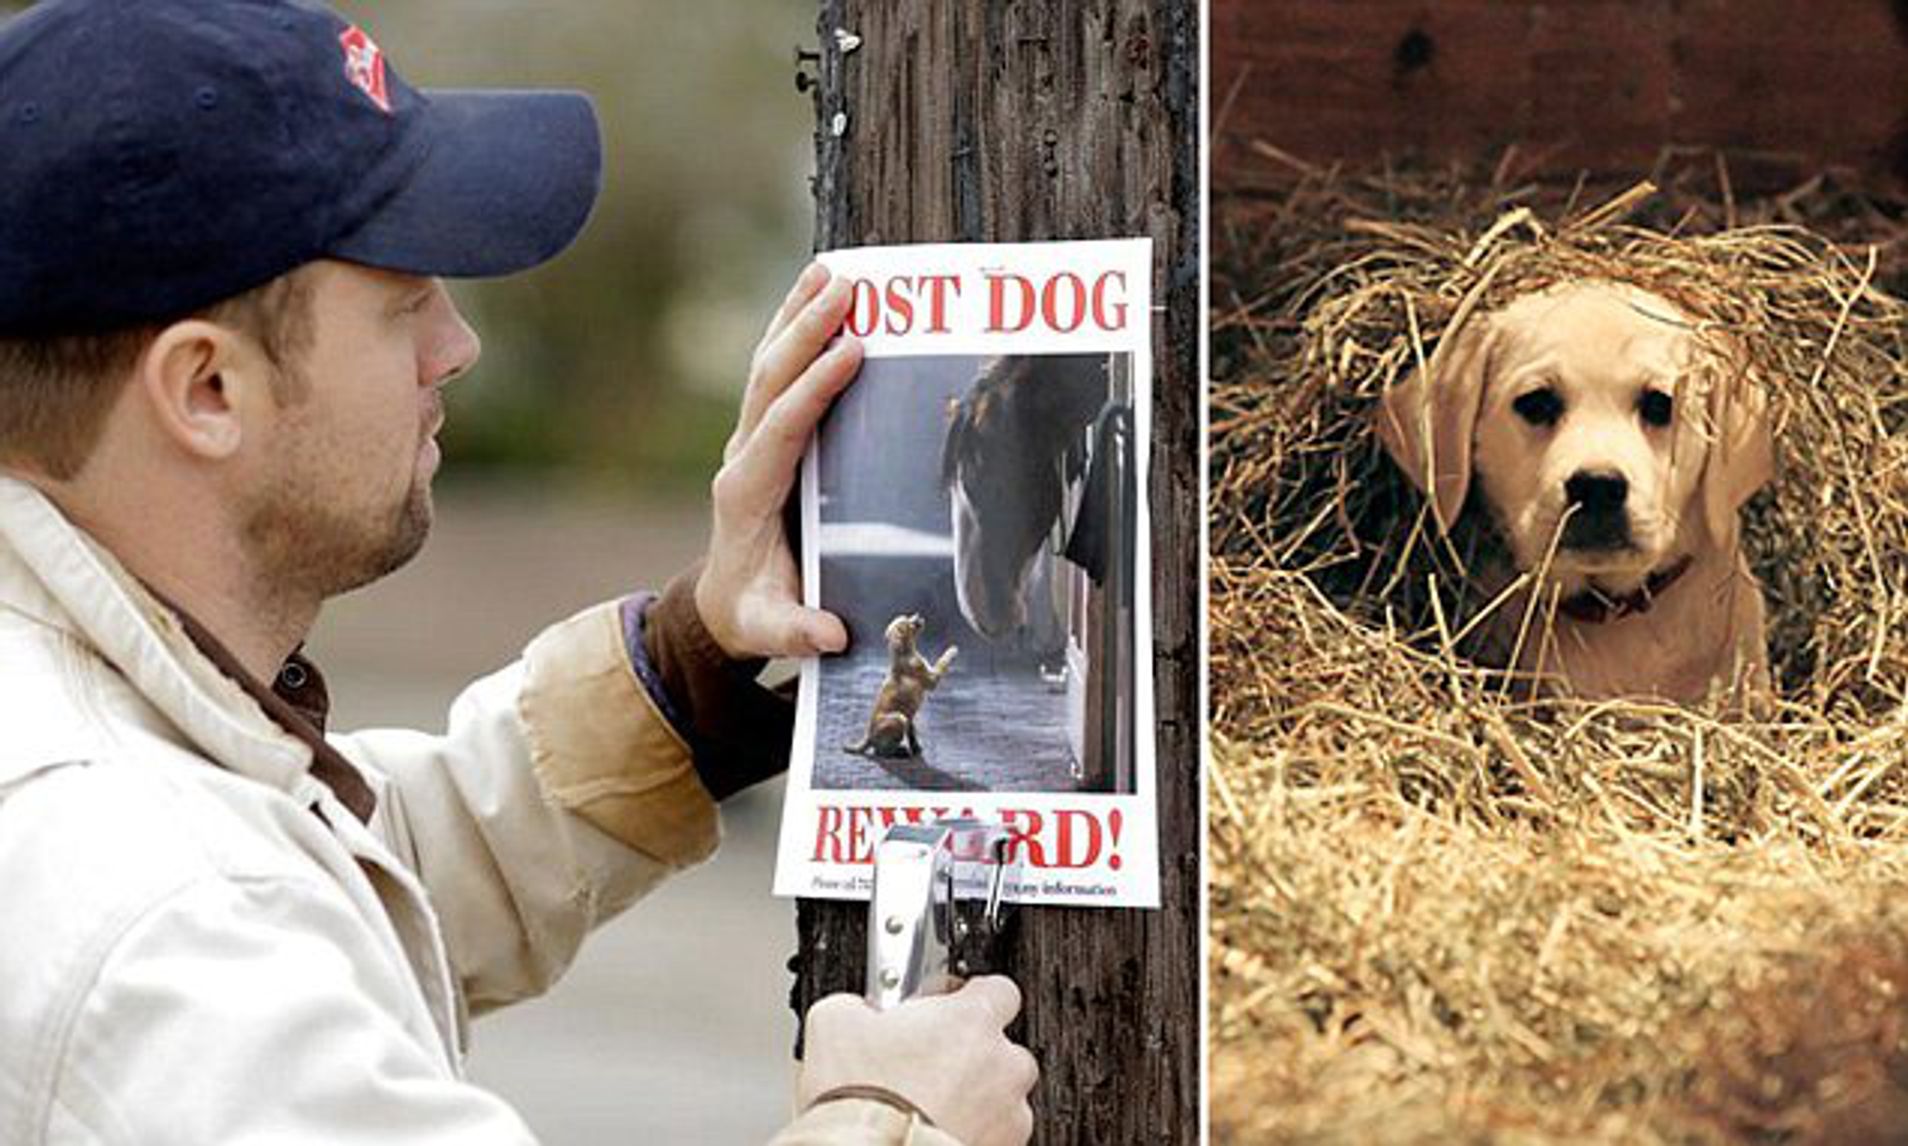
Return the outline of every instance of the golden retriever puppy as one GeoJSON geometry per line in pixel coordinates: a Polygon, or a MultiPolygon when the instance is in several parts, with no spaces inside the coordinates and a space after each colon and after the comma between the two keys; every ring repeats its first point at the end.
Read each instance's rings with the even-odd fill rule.
{"type": "MultiPolygon", "coordinates": [[[[1768,693],[1761,593],[1738,549],[1738,510],[1772,475],[1773,451],[1764,396],[1731,343],[1661,296],[1618,282],[1578,279],[1522,296],[1492,314],[1474,316],[1443,336],[1426,368],[1385,392],[1374,427],[1391,457],[1427,497],[1438,529],[1449,531],[1473,490],[1507,541],[1514,572],[1532,575],[1491,617],[1490,641],[1516,668],[1582,697],[1657,697],[1693,703],[1721,686],[1740,702],[1768,693]]],[[[1510,570],[1474,571],[1485,593],[1510,585],[1510,570]]]]}

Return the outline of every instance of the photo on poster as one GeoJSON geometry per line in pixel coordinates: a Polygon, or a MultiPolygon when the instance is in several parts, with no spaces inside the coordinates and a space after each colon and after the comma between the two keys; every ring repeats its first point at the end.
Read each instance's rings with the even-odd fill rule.
{"type": "Polygon", "coordinates": [[[1132,794],[1131,667],[1132,474],[1128,355],[884,358],[871,362],[824,426],[819,485],[821,604],[848,624],[853,651],[822,663],[814,774],[815,788],[1132,794]]]}
{"type": "Polygon", "coordinates": [[[841,617],[851,637],[847,652],[805,664],[776,890],[784,894],[865,896],[871,851],[889,825],[964,813],[999,821],[1016,835],[1021,885],[1008,890],[1018,900],[1143,905],[1156,896],[1150,681],[1134,667],[1151,663],[1144,463],[1150,414],[1146,242],[1103,242],[879,248],[827,254],[858,282],[849,329],[867,345],[861,374],[822,422],[803,482],[805,589],[811,602],[841,617]]]}

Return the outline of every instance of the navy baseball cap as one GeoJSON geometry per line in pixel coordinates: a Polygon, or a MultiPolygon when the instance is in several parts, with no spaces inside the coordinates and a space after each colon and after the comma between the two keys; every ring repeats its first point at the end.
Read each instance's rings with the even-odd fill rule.
{"type": "Polygon", "coordinates": [[[476,278],[524,270],[556,255],[580,233],[601,185],[601,142],[593,108],[578,92],[421,91],[406,85],[365,30],[305,0],[45,0],[0,27],[0,335],[92,332],[192,313],[323,256],[421,275],[476,278]]]}

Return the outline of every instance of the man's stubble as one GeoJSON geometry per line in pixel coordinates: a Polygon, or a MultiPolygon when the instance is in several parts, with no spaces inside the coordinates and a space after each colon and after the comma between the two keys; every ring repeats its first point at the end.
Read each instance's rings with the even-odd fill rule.
{"type": "Polygon", "coordinates": [[[305,430],[302,418],[289,418],[278,463],[270,478],[249,498],[243,514],[243,540],[253,565],[273,591],[292,598],[322,601],[370,584],[404,566],[421,550],[434,519],[430,475],[414,468],[406,494],[393,505],[353,505],[340,501],[339,492],[352,488],[343,453],[305,430]]]}

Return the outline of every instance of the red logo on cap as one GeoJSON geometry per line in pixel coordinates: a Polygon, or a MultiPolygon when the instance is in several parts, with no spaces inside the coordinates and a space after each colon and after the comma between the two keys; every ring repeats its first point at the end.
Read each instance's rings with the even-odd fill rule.
{"type": "Polygon", "coordinates": [[[352,26],[339,36],[345,57],[345,74],[350,83],[361,91],[386,114],[393,113],[386,86],[384,60],[378,45],[360,28],[352,26]]]}

